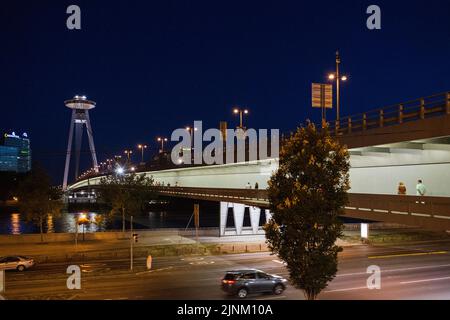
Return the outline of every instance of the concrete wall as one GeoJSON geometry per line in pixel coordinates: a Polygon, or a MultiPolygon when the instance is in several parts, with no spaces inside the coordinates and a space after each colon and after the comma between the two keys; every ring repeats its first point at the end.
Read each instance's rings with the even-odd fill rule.
{"type": "Polygon", "coordinates": [[[427,195],[432,196],[450,196],[450,152],[442,150],[413,150],[409,149],[401,150],[391,150],[391,153],[365,153],[361,156],[352,156],[350,174],[351,188],[350,192],[359,193],[396,194],[399,182],[405,183],[408,195],[416,195],[416,191],[415,187],[418,179],[422,179],[427,189],[427,195]]]}
{"type": "MultiPolygon", "coordinates": [[[[197,167],[167,170],[148,172],[146,174],[153,177],[156,182],[173,185],[177,184],[182,187],[244,188],[249,181],[253,188],[257,181],[260,189],[267,188],[267,182],[274,171],[278,167],[278,163],[277,159],[266,159],[268,160],[254,161],[245,163],[229,164],[204,167],[197,167]]],[[[85,180],[74,184],[69,188],[78,188],[83,186],[87,186],[88,182],[85,180]]],[[[90,185],[94,185],[98,183],[101,178],[93,178],[88,180],[90,185]]]]}

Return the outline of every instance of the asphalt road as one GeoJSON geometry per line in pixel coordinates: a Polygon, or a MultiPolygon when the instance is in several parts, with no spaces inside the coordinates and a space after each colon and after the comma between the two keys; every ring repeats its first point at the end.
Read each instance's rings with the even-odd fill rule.
{"type": "MultiPolygon", "coordinates": [[[[30,270],[21,273],[13,271],[6,273],[6,292],[2,294],[5,299],[131,299],[177,299],[181,300],[198,299],[233,299],[220,291],[220,282],[226,270],[241,268],[255,268],[287,277],[288,273],[285,267],[277,258],[266,253],[253,253],[215,256],[189,257],[176,257],[154,258],[152,271],[145,271],[145,259],[138,259],[134,262],[136,267],[133,272],[129,271],[129,260],[102,260],[80,263],[82,274],[81,290],[68,290],[66,284],[68,263],[41,264],[30,270]]],[[[345,248],[339,259],[339,271],[337,276],[320,295],[318,299],[340,299],[344,300],[365,299],[450,299],[450,242],[427,242],[398,246],[357,246],[345,248]],[[381,288],[369,290],[366,284],[368,278],[367,267],[375,265],[381,269],[381,288]]],[[[266,300],[275,299],[305,299],[301,291],[289,286],[281,296],[263,295],[251,295],[248,299],[266,300]]]]}

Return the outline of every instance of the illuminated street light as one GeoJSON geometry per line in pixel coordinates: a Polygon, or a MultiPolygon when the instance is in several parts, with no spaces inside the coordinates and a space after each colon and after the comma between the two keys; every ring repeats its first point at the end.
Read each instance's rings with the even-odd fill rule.
{"type": "Polygon", "coordinates": [[[125,150],[124,153],[125,154],[127,155],[128,162],[130,162],[130,157],[133,152],[132,150],[125,150]]]}
{"type": "Polygon", "coordinates": [[[244,129],[243,124],[243,114],[247,114],[250,112],[246,109],[242,109],[238,107],[237,107],[233,109],[233,113],[235,114],[239,114],[240,118],[240,123],[239,128],[244,129]]]}
{"type": "Polygon", "coordinates": [[[115,168],[117,169],[115,170],[116,174],[121,175],[125,174],[124,173],[124,168],[119,166],[120,167],[115,168]]]}
{"type": "MultiPolygon", "coordinates": [[[[88,218],[86,213],[80,213],[77,223],[78,225],[82,225],[83,229],[83,242],[85,239],[85,226],[88,222],[89,224],[89,218],[88,218]]],[[[78,226],[77,227],[78,229],[78,226]]]]}
{"type": "Polygon", "coordinates": [[[143,165],[144,161],[144,151],[148,146],[144,144],[139,144],[138,147],[139,150],[140,148],[141,152],[141,162],[143,165]]]}
{"type": "Polygon", "coordinates": [[[161,148],[160,153],[163,153],[164,151],[164,142],[167,142],[168,140],[167,138],[163,137],[158,137],[157,140],[159,142],[161,142],[161,148]]]}
{"type": "Polygon", "coordinates": [[[338,50],[336,53],[336,72],[328,75],[328,79],[331,81],[335,81],[336,83],[336,121],[337,127],[339,127],[340,119],[340,81],[344,81],[344,82],[348,80],[348,76],[340,74],[340,70],[339,68],[341,61],[340,55],[338,50]]]}

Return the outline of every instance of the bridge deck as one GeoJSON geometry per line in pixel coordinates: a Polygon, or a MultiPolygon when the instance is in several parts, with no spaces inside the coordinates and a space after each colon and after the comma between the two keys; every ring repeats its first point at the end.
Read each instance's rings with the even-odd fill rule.
{"type": "MultiPolygon", "coordinates": [[[[450,229],[450,198],[446,197],[427,197],[390,195],[370,194],[361,194],[349,193],[349,202],[345,209],[345,216],[356,218],[380,221],[393,222],[408,225],[423,227],[424,229],[445,231],[450,229]]],[[[265,208],[269,208],[268,194],[267,190],[245,189],[209,188],[168,187],[157,187],[156,192],[161,195],[202,200],[230,202],[238,203],[265,208]]]]}

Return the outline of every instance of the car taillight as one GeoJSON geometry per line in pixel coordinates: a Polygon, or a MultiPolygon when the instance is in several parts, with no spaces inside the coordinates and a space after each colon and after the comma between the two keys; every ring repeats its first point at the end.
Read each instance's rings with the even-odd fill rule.
{"type": "Polygon", "coordinates": [[[226,284],[233,284],[237,281],[233,280],[223,280],[223,283],[226,284]]]}

